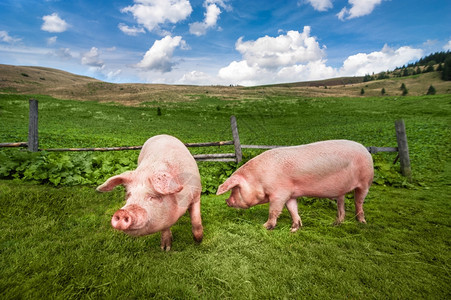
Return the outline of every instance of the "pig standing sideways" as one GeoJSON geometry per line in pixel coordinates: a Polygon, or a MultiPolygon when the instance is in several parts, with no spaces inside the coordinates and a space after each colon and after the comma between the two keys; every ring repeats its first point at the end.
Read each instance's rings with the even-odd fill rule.
{"type": "Polygon", "coordinates": [[[161,248],[166,251],[170,250],[172,242],[172,234],[170,228],[188,209],[192,225],[192,231],[195,241],[201,242],[203,237],[203,229],[201,221],[200,203],[201,185],[200,177],[197,165],[193,157],[183,143],[175,137],[164,135],[158,135],[147,140],[142,149],[138,158],[138,166],[136,170],[127,172],[112,177],[96,189],[102,192],[111,190],[118,185],[124,185],[126,192],[126,205],[114,213],[111,223],[114,228],[133,236],[142,236],[161,231],[161,248]]]}
{"type": "Polygon", "coordinates": [[[296,198],[304,196],[337,199],[338,213],[335,224],[340,224],[345,218],[344,200],[346,193],[354,190],[356,215],[357,220],[362,223],[366,223],[364,216],[363,203],[373,179],[373,164],[371,156],[365,147],[358,143],[346,140],[330,140],[305,145],[273,149],[265,152],[252,159],[238,169],[218,188],[217,195],[233,190],[227,202],[230,207],[247,208],[259,204],[269,202],[269,220],[263,225],[268,229],[273,229],[276,225],[277,219],[285,205],[290,213],[292,220],[291,232],[297,231],[302,224],[298,211],[296,198]]]}

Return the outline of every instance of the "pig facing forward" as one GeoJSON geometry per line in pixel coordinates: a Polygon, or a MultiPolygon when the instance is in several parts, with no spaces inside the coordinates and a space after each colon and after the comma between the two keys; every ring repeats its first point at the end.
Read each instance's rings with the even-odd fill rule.
{"type": "Polygon", "coordinates": [[[166,251],[170,250],[172,243],[172,234],[170,228],[188,209],[192,225],[192,231],[195,241],[201,242],[203,237],[203,229],[201,221],[200,203],[201,185],[200,177],[197,165],[193,157],[183,143],[175,137],[164,135],[158,135],[147,140],[142,149],[138,158],[138,167],[133,171],[126,172],[110,178],[96,189],[102,192],[111,190],[118,185],[124,185],[126,192],[126,205],[114,213],[111,223],[114,228],[133,236],[142,236],[161,231],[161,248],[166,251]]]}
{"type": "Polygon", "coordinates": [[[346,193],[354,190],[356,217],[359,222],[366,223],[364,216],[363,203],[373,179],[374,172],[372,158],[366,148],[358,143],[346,140],[330,140],[303,145],[269,150],[253,158],[237,170],[218,188],[217,196],[231,190],[231,196],[226,201],[229,206],[239,208],[248,208],[255,205],[269,202],[269,217],[264,226],[268,229],[273,229],[284,206],[286,206],[292,218],[291,232],[297,231],[302,224],[298,211],[296,198],[304,196],[337,199],[338,212],[335,224],[340,224],[345,218],[344,200],[346,193]]]}

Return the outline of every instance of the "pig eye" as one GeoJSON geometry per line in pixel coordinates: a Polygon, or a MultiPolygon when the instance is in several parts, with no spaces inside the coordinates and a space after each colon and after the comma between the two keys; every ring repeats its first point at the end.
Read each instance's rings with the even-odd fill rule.
{"type": "Polygon", "coordinates": [[[161,197],[152,195],[148,195],[147,200],[152,201],[161,201],[162,199],[161,197]]]}

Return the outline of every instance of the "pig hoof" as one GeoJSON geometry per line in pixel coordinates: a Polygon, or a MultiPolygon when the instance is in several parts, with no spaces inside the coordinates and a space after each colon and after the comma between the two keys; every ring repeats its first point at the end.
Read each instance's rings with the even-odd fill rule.
{"type": "Polygon", "coordinates": [[[358,214],[356,218],[357,220],[357,221],[361,223],[366,224],[366,220],[365,220],[364,216],[363,216],[359,214],[359,216],[358,214]]]}
{"type": "Polygon", "coordinates": [[[267,222],[264,224],[263,225],[267,230],[271,230],[275,228],[275,224],[272,224],[268,222],[267,222]]]}
{"type": "Polygon", "coordinates": [[[171,250],[172,243],[161,243],[161,247],[160,245],[161,250],[168,252],[170,250],[171,250]]]}
{"type": "Polygon", "coordinates": [[[200,244],[201,243],[203,239],[203,235],[199,235],[201,236],[195,236],[193,237],[195,242],[199,243],[200,244]]]}
{"type": "Polygon", "coordinates": [[[161,249],[162,250],[166,252],[170,251],[171,247],[171,245],[169,245],[163,246],[162,244],[161,249]]]}
{"type": "Polygon", "coordinates": [[[339,219],[335,220],[333,224],[334,226],[338,226],[342,224],[343,220],[337,220],[339,219]]]}
{"type": "Polygon", "coordinates": [[[292,233],[294,233],[298,231],[302,225],[301,221],[297,222],[299,223],[293,223],[291,228],[290,231],[292,233]]]}

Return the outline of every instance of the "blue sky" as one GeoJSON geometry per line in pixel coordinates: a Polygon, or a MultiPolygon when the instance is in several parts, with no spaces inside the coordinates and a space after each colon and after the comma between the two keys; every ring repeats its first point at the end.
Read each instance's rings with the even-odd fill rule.
{"type": "Polygon", "coordinates": [[[186,84],[206,85],[229,84],[253,85],[314,80],[342,76],[357,76],[383,71],[412,62],[433,52],[451,50],[451,0],[291,0],[284,1],[268,0],[114,0],[108,1],[75,0],[71,1],[55,0],[0,0],[0,64],[7,64],[51,67],[111,82],[186,84]]]}

